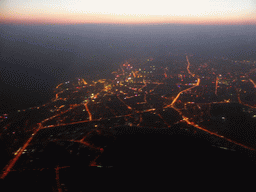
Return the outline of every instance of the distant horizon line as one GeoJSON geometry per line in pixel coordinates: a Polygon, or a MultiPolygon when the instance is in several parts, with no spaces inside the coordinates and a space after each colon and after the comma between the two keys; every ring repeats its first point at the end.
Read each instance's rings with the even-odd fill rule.
{"type": "Polygon", "coordinates": [[[0,25],[17,25],[36,26],[49,26],[53,25],[60,26],[82,25],[104,25],[123,26],[144,26],[163,25],[167,26],[169,25],[173,25],[192,26],[256,26],[256,22],[254,23],[246,22],[248,23],[109,23],[105,22],[99,23],[95,22],[95,23],[90,22],[78,23],[53,23],[35,22],[6,22],[0,21],[0,25]]]}

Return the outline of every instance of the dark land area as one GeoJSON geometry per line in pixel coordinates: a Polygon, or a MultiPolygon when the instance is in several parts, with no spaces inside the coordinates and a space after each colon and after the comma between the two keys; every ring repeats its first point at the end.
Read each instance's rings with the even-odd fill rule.
{"type": "Polygon", "coordinates": [[[98,161],[101,162],[102,167],[87,167],[90,160],[97,154],[88,148],[79,149],[79,144],[63,141],[61,144],[57,142],[51,142],[37,147],[45,150],[40,156],[43,157],[37,167],[42,167],[42,169],[32,171],[29,166],[24,170],[18,170],[10,173],[2,183],[5,186],[10,190],[19,189],[30,191],[34,191],[36,186],[37,191],[52,191],[57,189],[55,170],[57,166],[66,166],[68,167],[60,170],[60,181],[65,184],[64,188],[74,191],[87,191],[91,186],[95,189],[101,189],[105,188],[117,190],[119,185],[123,185],[131,189],[135,187],[142,189],[164,189],[174,182],[183,179],[192,181],[219,180],[249,178],[255,172],[256,168],[249,156],[247,152],[229,151],[214,147],[207,141],[198,137],[192,137],[193,133],[180,129],[181,125],[177,125],[170,129],[156,129],[133,127],[119,127],[108,131],[101,135],[94,134],[89,140],[99,146],[104,147],[104,151],[98,161]],[[77,150],[72,154],[68,153],[70,149],[77,150]],[[79,151],[79,156],[74,154],[79,151]],[[48,166],[48,170],[43,168],[48,166]],[[68,146],[69,150],[64,149],[68,146]]]}

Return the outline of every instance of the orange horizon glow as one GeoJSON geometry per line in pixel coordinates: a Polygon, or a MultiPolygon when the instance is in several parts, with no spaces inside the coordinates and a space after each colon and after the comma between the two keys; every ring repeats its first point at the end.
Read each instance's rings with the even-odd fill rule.
{"type": "Polygon", "coordinates": [[[44,2],[37,0],[32,1],[14,0],[7,0],[1,3],[0,4],[0,23],[28,24],[58,24],[62,25],[75,24],[136,24],[142,25],[147,24],[187,24],[210,25],[256,25],[256,4],[251,0],[197,0],[193,1],[187,0],[174,1],[170,0],[158,0],[157,2],[152,0],[132,0],[128,1],[116,0],[108,0],[110,1],[100,0],[89,1],[83,0],[64,0],[60,1],[54,0],[45,0],[44,2]]]}
{"type": "Polygon", "coordinates": [[[224,17],[218,16],[203,16],[199,17],[193,16],[155,16],[147,15],[149,16],[126,15],[102,14],[40,14],[19,14],[21,15],[14,14],[10,14],[6,15],[0,14],[0,24],[24,24],[28,25],[39,24],[47,24],[45,25],[54,24],[60,25],[79,24],[131,24],[135,25],[156,24],[187,24],[210,25],[256,25],[256,14],[248,14],[244,13],[239,16],[235,15],[228,15],[224,17]]]}

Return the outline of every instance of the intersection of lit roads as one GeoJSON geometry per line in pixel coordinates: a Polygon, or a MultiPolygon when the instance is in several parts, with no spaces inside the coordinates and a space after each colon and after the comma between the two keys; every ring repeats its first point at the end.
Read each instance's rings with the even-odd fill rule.
{"type": "MultiPolygon", "coordinates": [[[[1,175],[1,179],[4,179],[7,175],[12,169],[15,164],[34,137],[40,130],[44,129],[57,127],[62,126],[82,123],[91,122],[96,122],[105,120],[105,118],[93,119],[91,112],[88,107],[88,104],[92,101],[89,98],[88,101],[73,105],[68,109],[50,117],[45,119],[38,123],[34,130],[33,134],[31,136],[17,152],[16,150],[15,156],[4,168],[1,175]],[[47,122],[53,119],[66,113],[71,110],[75,110],[75,108],[80,106],[84,106],[88,114],[89,119],[76,122],[62,124],[42,126],[47,122]]],[[[164,109],[168,108],[172,108],[178,112],[182,117],[184,122],[208,133],[226,140],[230,142],[243,147],[252,150],[256,150],[237,142],[211,131],[207,130],[207,128],[201,127],[193,122],[189,121],[189,118],[185,117],[179,109],[175,106],[177,101],[181,94],[182,94],[195,88],[200,85],[201,79],[197,76],[197,83],[190,87],[186,89],[180,91],[172,101],[172,103],[165,106],[164,109]]],[[[131,111],[138,113],[150,112],[155,111],[155,108],[147,109],[143,111],[138,111],[133,108],[126,103],[124,99],[120,98],[117,94],[117,98],[131,111]]],[[[98,148],[89,143],[85,141],[86,135],[83,139],[79,140],[73,140],[73,142],[78,142],[86,146],[90,146],[92,148],[101,152],[103,152],[103,148],[98,148]]],[[[186,56],[187,64],[187,72],[194,78],[196,75],[190,71],[190,64],[188,56],[186,56]]],[[[107,85],[101,91],[95,94],[92,98],[96,98],[103,92],[107,93],[110,91],[107,85]]],[[[54,101],[64,99],[59,97],[59,94],[63,93],[63,91],[58,92],[54,101]]],[[[138,90],[141,91],[149,83],[143,80],[144,85],[138,90]]],[[[56,167],[56,176],[58,179],[59,172],[60,167],[56,167]]],[[[93,161],[91,162],[90,166],[97,166],[95,161],[98,157],[93,161]]],[[[147,93],[144,96],[144,103],[147,103],[147,93]]],[[[162,83],[154,82],[150,84],[156,84],[155,88],[162,83]]],[[[128,114],[126,115],[117,116],[126,118],[132,114],[128,114]]],[[[256,88],[255,82],[251,79],[249,79],[254,86],[256,88]]],[[[218,79],[216,79],[216,93],[217,91],[218,83],[218,79]]],[[[63,85],[63,82],[56,87],[56,90],[63,85]]],[[[124,69],[121,67],[124,76],[125,72],[124,69]]],[[[158,115],[162,120],[164,120],[159,113],[158,115]]],[[[238,99],[241,104],[241,101],[238,94],[238,99]]],[[[136,77],[136,72],[132,74],[136,77]]],[[[171,127],[165,122],[169,128],[171,127]]],[[[155,89],[153,89],[148,92],[151,92],[155,89]]],[[[87,84],[83,79],[85,85],[87,84]]],[[[165,77],[167,76],[165,72],[165,77]]],[[[140,120],[141,122],[141,115],[140,120]]]]}

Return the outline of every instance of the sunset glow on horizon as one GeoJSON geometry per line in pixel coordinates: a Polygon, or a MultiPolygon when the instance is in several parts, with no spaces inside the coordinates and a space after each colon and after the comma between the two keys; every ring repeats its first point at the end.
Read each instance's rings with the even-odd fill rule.
{"type": "Polygon", "coordinates": [[[200,0],[188,1],[190,0],[170,1],[163,0],[153,1],[137,0],[123,1],[111,0],[107,1],[101,0],[88,1],[76,0],[62,0],[64,1],[56,0],[46,0],[42,1],[36,0],[29,1],[29,0],[5,0],[0,2],[0,23],[35,24],[76,24],[89,23],[130,24],[166,24],[170,23],[181,24],[209,24],[232,25],[237,24],[242,25],[244,24],[249,25],[256,24],[256,13],[255,3],[251,0],[200,0]]]}

